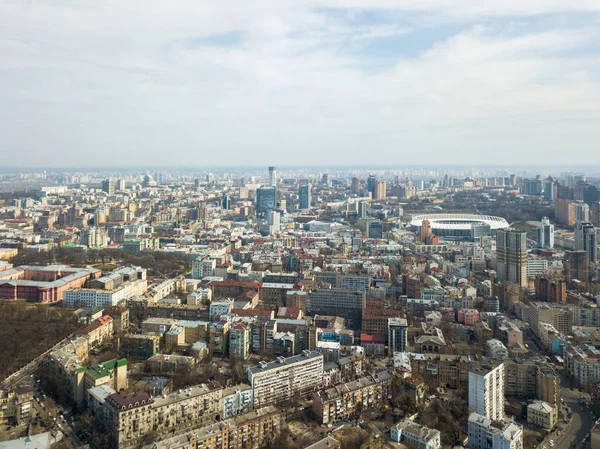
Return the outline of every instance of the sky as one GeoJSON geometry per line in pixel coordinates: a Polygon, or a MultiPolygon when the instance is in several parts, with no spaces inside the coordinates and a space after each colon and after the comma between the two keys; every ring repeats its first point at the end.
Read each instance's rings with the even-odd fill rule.
{"type": "Polygon", "coordinates": [[[487,164],[525,165],[600,164],[600,0],[247,0],[118,0],[0,0],[0,164],[7,166],[88,167],[242,165],[378,165],[400,167],[404,164],[487,164]]]}

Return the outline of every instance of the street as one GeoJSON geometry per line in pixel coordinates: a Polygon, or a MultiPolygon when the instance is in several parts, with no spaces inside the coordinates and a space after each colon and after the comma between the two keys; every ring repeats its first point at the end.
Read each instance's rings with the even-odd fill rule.
{"type": "MultiPolygon", "coordinates": [[[[550,449],[549,441],[553,439],[554,445],[553,449],[579,449],[585,447],[583,443],[584,438],[588,438],[592,427],[595,421],[588,410],[581,404],[581,398],[584,397],[586,402],[590,398],[587,394],[580,392],[578,388],[571,389],[572,383],[563,367],[556,367],[560,377],[561,387],[561,397],[565,400],[564,405],[558,405],[565,412],[565,406],[568,406],[572,413],[570,421],[567,425],[562,421],[559,422],[559,428],[563,426],[564,430],[558,436],[556,432],[552,432],[538,447],[546,446],[547,449],[550,449]]],[[[523,335],[523,342],[527,344],[530,350],[541,355],[546,355],[546,353],[541,347],[536,338],[532,333],[527,323],[519,321],[523,335]]]]}

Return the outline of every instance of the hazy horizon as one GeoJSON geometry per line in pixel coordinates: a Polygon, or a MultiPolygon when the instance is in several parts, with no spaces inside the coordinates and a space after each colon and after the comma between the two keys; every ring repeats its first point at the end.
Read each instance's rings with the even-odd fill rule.
{"type": "Polygon", "coordinates": [[[4,170],[36,167],[54,169],[215,167],[352,167],[463,166],[558,167],[567,163],[592,169],[598,162],[600,104],[599,61],[600,2],[548,0],[474,2],[459,0],[390,1],[324,0],[256,2],[128,2],[80,3],[56,0],[29,3],[0,0],[1,153],[4,170]]]}

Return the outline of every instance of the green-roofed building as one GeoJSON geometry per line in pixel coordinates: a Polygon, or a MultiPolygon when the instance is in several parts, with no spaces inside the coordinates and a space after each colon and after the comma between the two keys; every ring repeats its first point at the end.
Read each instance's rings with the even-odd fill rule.
{"type": "Polygon", "coordinates": [[[101,363],[97,365],[85,366],[78,369],[74,372],[74,389],[75,395],[74,400],[79,403],[87,402],[89,389],[102,385],[108,385],[117,391],[127,388],[128,384],[127,367],[127,359],[113,359],[101,363]]]}

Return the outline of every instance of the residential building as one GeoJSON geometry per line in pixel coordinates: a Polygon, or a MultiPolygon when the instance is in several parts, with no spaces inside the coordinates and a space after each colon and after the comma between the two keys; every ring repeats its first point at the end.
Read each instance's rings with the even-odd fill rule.
{"type": "Polygon", "coordinates": [[[276,361],[270,362],[262,362],[257,366],[248,369],[248,381],[252,387],[255,407],[260,407],[291,399],[293,395],[315,387],[321,384],[323,376],[323,356],[319,352],[306,350],[300,355],[289,357],[278,357],[276,361]]]}
{"type": "Polygon", "coordinates": [[[354,413],[359,410],[363,410],[381,405],[387,395],[388,390],[391,384],[391,375],[386,371],[382,371],[373,376],[366,376],[344,384],[321,390],[314,394],[312,406],[313,411],[317,417],[318,422],[325,424],[333,423],[340,420],[347,419],[354,413]]]}
{"type": "Polygon", "coordinates": [[[527,241],[526,232],[518,231],[511,229],[498,229],[496,236],[496,242],[497,274],[499,282],[507,281],[519,285],[523,287],[527,287],[527,241]]]}
{"type": "Polygon", "coordinates": [[[504,384],[505,380],[504,367],[504,363],[489,362],[489,363],[472,363],[469,372],[468,397],[469,409],[478,414],[497,421],[504,419],[504,401],[505,389],[504,384]]]}
{"type": "Polygon", "coordinates": [[[407,347],[407,335],[408,323],[406,318],[393,317],[395,318],[388,318],[388,354],[393,357],[394,352],[405,352],[407,347]]]}
{"type": "Polygon", "coordinates": [[[547,431],[551,431],[558,423],[558,412],[556,406],[543,401],[535,401],[527,406],[527,424],[541,428],[547,431]]]}
{"type": "Polygon", "coordinates": [[[469,449],[523,449],[523,431],[522,427],[511,420],[504,420],[496,421],[476,413],[471,413],[468,420],[468,445],[469,449]]]}

